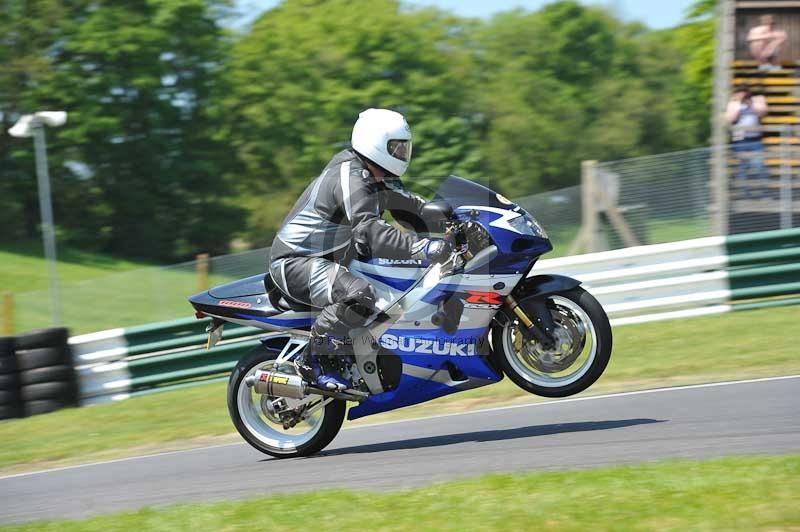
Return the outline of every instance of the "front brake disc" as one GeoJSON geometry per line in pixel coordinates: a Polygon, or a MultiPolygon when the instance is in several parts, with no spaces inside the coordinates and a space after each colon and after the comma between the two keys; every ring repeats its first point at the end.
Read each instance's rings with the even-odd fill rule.
{"type": "MultiPolygon", "coordinates": [[[[521,352],[527,363],[537,370],[546,373],[556,373],[566,370],[578,359],[584,348],[586,339],[585,330],[580,323],[570,312],[563,309],[553,309],[551,311],[556,328],[554,332],[555,344],[552,349],[546,349],[540,344],[534,341],[522,342],[521,352]]],[[[522,338],[521,333],[517,337],[522,338]]]]}

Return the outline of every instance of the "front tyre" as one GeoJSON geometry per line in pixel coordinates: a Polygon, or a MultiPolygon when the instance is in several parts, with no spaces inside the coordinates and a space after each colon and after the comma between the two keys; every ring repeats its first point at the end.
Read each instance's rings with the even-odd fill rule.
{"type": "MultiPolygon", "coordinates": [[[[520,331],[520,322],[515,319],[508,319],[504,325],[496,324],[492,330],[492,341],[494,354],[505,374],[517,385],[530,393],[546,397],[564,397],[576,394],[591,386],[603,373],[610,359],[612,348],[612,333],[607,315],[597,300],[580,286],[574,289],[547,297],[547,307],[556,326],[554,333],[556,345],[551,349],[546,349],[535,341],[526,339],[520,331]]],[[[531,300],[523,298],[518,303],[530,317],[532,313],[531,300]]]]}
{"type": "MultiPolygon", "coordinates": [[[[314,410],[311,414],[291,428],[285,428],[275,412],[271,411],[269,403],[277,398],[259,394],[244,382],[245,378],[259,370],[267,371],[274,368],[278,353],[260,346],[246,355],[238,362],[229,379],[227,398],[229,413],[233,423],[239,433],[250,445],[262,452],[277,458],[287,458],[312,455],[327,446],[335,437],[340,429],[344,419],[346,407],[345,402],[340,400],[330,400],[323,406],[319,406],[326,400],[322,396],[310,395],[301,400],[284,398],[289,408],[314,410]]],[[[279,371],[295,373],[294,366],[290,363],[281,366],[279,371]]]]}

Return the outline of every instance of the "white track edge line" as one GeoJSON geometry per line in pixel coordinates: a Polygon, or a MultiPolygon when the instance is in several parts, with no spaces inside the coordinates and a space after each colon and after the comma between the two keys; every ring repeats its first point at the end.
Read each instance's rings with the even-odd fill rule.
{"type": "MultiPolygon", "coordinates": [[[[727,386],[783,380],[796,379],[800,378],[800,374],[738,380],[658,388],[605,394],[546,401],[542,402],[503,406],[478,410],[459,412],[422,417],[388,421],[362,425],[354,427],[346,427],[341,430],[356,430],[394,424],[438,419],[457,416],[479,414],[507,410],[557,405],[567,403],[622,397],[647,394],[727,386]]],[[[0,477],[0,481],[8,479],[62,471],[129,461],[133,460],[153,458],[182,453],[199,451],[230,446],[244,446],[247,442],[232,442],[228,443],[157,453],[61,467],[36,471],[19,473],[0,477]]]]}

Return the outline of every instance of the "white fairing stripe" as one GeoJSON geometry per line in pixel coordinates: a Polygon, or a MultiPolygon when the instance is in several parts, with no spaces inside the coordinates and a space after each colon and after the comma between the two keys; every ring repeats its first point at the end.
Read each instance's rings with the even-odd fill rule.
{"type": "Polygon", "coordinates": [[[499,216],[501,217],[489,223],[490,226],[496,227],[520,234],[523,234],[518,230],[510,225],[509,221],[523,215],[520,213],[512,210],[483,206],[475,206],[467,205],[459,207],[459,209],[470,210],[481,210],[490,212],[501,215],[499,216]]]}

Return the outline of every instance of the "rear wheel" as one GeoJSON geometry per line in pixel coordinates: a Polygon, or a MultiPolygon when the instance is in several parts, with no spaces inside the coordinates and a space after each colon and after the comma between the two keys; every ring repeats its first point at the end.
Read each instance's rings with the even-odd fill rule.
{"type": "MultiPolygon", "coordinates": [[[[516,384],[528,392],[545,397],[565,397],[581,392],[593,384],[602,374],[609,362],[612,348],[612,334],[607,315],[597,300],[583,288],[577,287],[569,291],[548,297],[546,302],[555,326],[555,345],[549,349],[523,336],[518,319],[510,320],[504,325],[494,325],[492,332],[492,342],[495,355],[505,374],[516,384]]],[[[529,313],[530,301],[523,298],[520,302],[521,308],[529,313]]]]}
{"type": "Polygon", "coordinates": [[[245,383],[245,378],[259,370],[265,371],[275,369],[288,373],[295,373],[294,366],[289,362],[276,369],[277,353],[259,346],[239,361],[230,377],[228,388],[228,408],[233,423],[240,435],[251,445],[263,453],[279,458],[285,458],[311,455],[326,447],[336,436],[343,422],[346,408],[345,402],[340,400],[327,400],[323,396],[310,395],[303,399],[284,398],[287,407],[296,410],[301,418],[294,427],[286,428],[272,403],[278,398],[259,394],[245,383]]]}

